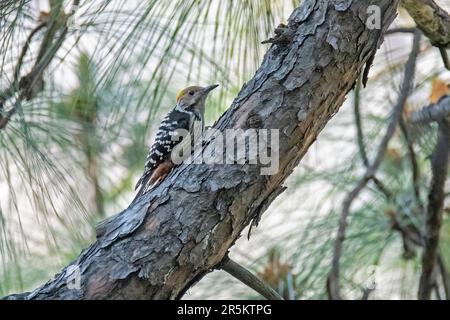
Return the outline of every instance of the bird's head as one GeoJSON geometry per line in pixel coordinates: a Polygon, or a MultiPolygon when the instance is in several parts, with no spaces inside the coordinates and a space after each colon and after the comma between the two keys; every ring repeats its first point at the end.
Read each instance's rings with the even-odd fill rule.
{"type": "Polygon", "coordinates": [[[206,99],[208,95],[211,91],[219,86],[218,84],[205,87],[197,86],[190,86],[180,91],[176,97],[177,105],[187,110],[199,111],[203,112],[206,99]]]}

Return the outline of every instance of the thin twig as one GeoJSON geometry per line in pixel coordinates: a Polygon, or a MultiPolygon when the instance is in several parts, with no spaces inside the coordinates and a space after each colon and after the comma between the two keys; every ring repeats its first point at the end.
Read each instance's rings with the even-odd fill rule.
{"type": "Polygon", "coordinates": [[[13,82],[14,86],[16,86],[18,82],[21,68],[23,63],[23,60],[29,48],[29,46],[34,35],[44,27],[45,27],[47,23],[46,22],[42,22],[36,27],[31,31],[26,40],[24,46],[23,46],[15,68],[14,74],[14,78],[13,82]]]}
{"type": "Polygon", "coordinates": [[[449,165],[450,142],[450,126],[445,120],[439,121],[438,141],[432,155],[431,165],[432,169],[432,179],[428,199],[428,203],[426,217],[426,224],[425,243],[422,258],[422,271],[419,284],[419,291],[418,298],[422,300],[429,300],[431,297],[431,292],[436,281],[435,270],[438,256],[439,238],[439,234],[442,223],[443,215],[443,208],[445,196],[444,188],[449,165]]]}
{"type": "Polygon", "coordinates": [[[366,287],[362,290],[363,292],[361,299],[362,300],[368,300],[371,294],[372,293],[376,290],[375,289],[374,287],[366,287]]]}
{"type": "MultiPolygon", "coordinates": [[[[403,223],[395,211],[391,217],[392,221],[392,229],[398,231],[401,235],[403,239],[404,243],[410,243],[419,247],[424,247],[425,243],[425,238],[424,234],[416,225],[412,224],[407,224],[403,223]]],[[[438,253],[438,264],[444,289],[446,300],[450,300],[450,276],[447,271],[445,265],[444,259],[440,253],[438,253]]],[[[437,286],[437,280],[436,283],[437,286]]]]}
{"type": "Polygon", "coordinates": [[[365,174],[353,189],[347,195],[344,200],[340,217],[338,230],[333,250],[332,267],[327,282],[327,288],[329,299],[341,299],[339,287],[339,263],[342,251],[342,247],[345,237],[350,209],[353,202],[359,194],[365,187],[370,180],[376,173],[381,163],[386,151],[388,144],[393,136],[398,123],[402,115],[407,98],[412,90],[416,66],[416,61],[420,51],[420,33],[416,32],[414,35],[412,50],[405,67],[404,77],[399,97],[397,103],[394,107],[386,132],[380,144],[375,158],[373,162],[367,169],[365,174]]]}
{"type": "MultiPolygon", "coordinates": [[[[364,142],[364,137],[362,127],[362,121],[360,111],[360,103],[361,99],[360,97],[361,85],[361,81],[358,79],[356,82],[354,93],[354,110],[355,122],[357,134],[357,141],[360,155],[362,159],[363,163],[366,168],[369,166],[369,162],[364,142]]],[[[384,194],[387,199],[390,199],[392,195],[384,185],[377,177],[373,176],[372,180],[380,192],[384,194]]]]}
{"type": "MultiPolygon", "coordinates": [[[[18,88],[18,83],[20,72],[23,62],[23,60],[29,48],[32,39],[36,34],[39,31],[46,26],[46,23],[41,23],[31,31],[26,40],[21,50],[18,60],[14,69],[14,77],[12,82],[10,86],[4,91],[0,93],[0,110],[2,110],[3,104],[6,100],[12,97],[18,88]]],[[[2,118],[0,114],[0,122],[2,118]]]]}
{"type": "Polygon", "coordinates": [[[389,35],[399,33],[409,33],[413,34],[413,33],[417,32],[418,29],[415,27],[401,27],[397,28],[393,28],[386,31],[386,35],[389,35]]]}
{"type": "Polygon", "coordinates": [[[435,282],[433,286],[433,289],[435,293],[437,301],[438,300],[442,300],[441,293],[440,295],[439,287],[436,282],[435,282]]]}
{"type": "Polygon", "coordinates": [[[425,124],[430,122],[434,122],[442,120],[450,116],[450,96],[445,96],[436,103],[429,106],[425,107],[419,111],[415,112],[410,116],[409,121],[413,123],[420,124],[425,124]]]}
{"type": "Polygon", "coordinates": [[[226,257],[224,261],[220,266],[221,270],[222,269],[231,275],[269,300],[285,300],[276,291],[262,281],[252,273],[245,268],[240,265],[227,257],[226,257]]]}
{"type": "MultiPolygon", "coordinates": [[[[23,99],[30,99],[43,89],[42,86],[31,94],[27,91],[32,91],[39,82],[42,82],[42,77],[43,73],[61,46],[68,31],[67,21],[74,13],[79,4],[80,0],[74,0],[72,6],[70,13],[66,16],[61,29],[59,37],[52,43],[52,40],[61,25],[54,20],[59,17],[59,12],[52,14],[53,18],[43,39],[34,65],[30,73],[22,78],[17,86],[17,82],[23,58],[27,52],[29,44],[28,40],[32,38],[36,32],[40,30],[44,26],[49,24],[47,23],[42,23],[32,30],[23,48],[14,71],[14,79],[9,88],[0,95],[0,108],[6,100],[13,96],[16,92],[20,91],[20,93],[12,108],[4,115],[0,115],[0,129],[5,128],[12,116],[15,114],[23,99]]],[[[58,10],[62,10],[60,6],[58,10]]]]}
{"type": "Polygon", "coordinates": [[[439,47],[439,50],[443,61],[444,67],[448,70],[450,70],[450,63],[447,51],[445,48],[441,47],[439,47]]]}
{"type": "Polygon", "coordinates": [[[414,193],[418,207],[422,210],[423,209],[423,205],[420,198],[420,184],[419,186],[420,175],[417,157],[415,152],[413,143],[409,134],[405,121],[401,118],[399,123],[401,131],[405,139],[407,145],[408,153],[408,157],[410,161],[412,174],[413,186],[414,193]]]}
{"type": "MultiPolygon", "coordinates": [[[[402,223],[396,212],[391,216],[392,222],[392,229],[398,231],[401,235],[404,242],[412,244],[423,248],[425,244],[425,238],[424,233],[413,224],[408,224],[402,223]]],[[[441,276],[442,281],[446,300],[450,300],[450,276],[447,271],[445,265],[444,259],[439,252],[437,257],[439,269],[441,276]]],[[[437,287],[437,281],[435,281],[436,285],[437,287]]]]}
{"type": "MultiPolygon", "coordinates": [[[[386,35],[388,35],[400,33],[412,33],[416,32],[417,28],[412,27],[414,28],[403,27],[405,28],[399,27],[401,28],[394,28],[387,31],[386,30],[386,35]]],[[[441,55],[444,66],[447,70],[450,70],[450,60],[449,60],[447,51],[445,47],[439,46],[437,46],[441,55]]]]}
{"type": "Polygon", "coordinates": [[[445,263],[441,254],[439,254],[438,259],[438,264],[442,280],[444,289],[445,295],[446,300],[450,300],[450,277],[445,265],[445,263]]]}
{"type": "Polygon", "coordinates": [[[392,224],[391,228],[394,230],[399,231],[403,238],[408,242],[421,247],[424,245],[423,235],[421,231],[417,227],[415,224],[405,223],[402,218],[399,218],[397,212],[393,212],[393,215],[390,217],[392,224]]]}
{"type": "Polygon", "coordinates": [[[367,155],[366,149],[365,147],[363,134],[362,127],[362,122],[360,112],[360,103],[361,99],[360,95],[361,87],[361,82],[359,78],[358,79],[355,86],[354,93],[354,110],[355,122],[357,134],[357,141],[361,158],[365,167],[369,166],[369,161],[367,155]]]}

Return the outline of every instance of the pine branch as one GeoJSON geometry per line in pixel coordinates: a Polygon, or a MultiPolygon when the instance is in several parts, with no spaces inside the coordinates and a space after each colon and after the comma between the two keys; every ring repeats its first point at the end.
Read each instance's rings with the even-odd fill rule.
{"type": "Polygon", "coordinates": [[[232,260],[228,257],[226,257],[223,262],[220,266],[220,268],[228,273],[246,285],[262,295],[264,297],[269,300],[285,300],[278,293],[267,284],[265,283],[252,273],[242,266],[232,260]]]}
{"type": "Polygon", "coordinates": [[[413,142],[411,138],[406,124],[403,118],[401,118],[399,124],[400,124],[400,128],[406,142],[408,151],[408,157],[410,161],[411,168],[412,174],[413,187],[415,199],[418,206],[423,211],[423,205],[421,201],[420,194],[420,184],[419,186],[420,175],[419,168],[417,160],[417,156],[414,147],[413,142]]]}
{"type": "Polygon", "coordinates": [[[4,129],[21,104],[23,100],[32,100],[44,87],[43,78],[43,73],[54,57],[61,46],[65,38],[68,31],[67,21],[74,13],[79,4],[79,0],[74,0],[70,14],[67,15],[63,14],[61,6],[55,6],[57,12],[53,12],[51,21],[41,23],[31,31],[23,47],[14,71],[14,79],[9,88],[4,91],[0,96],[0,110],[5,113],[0,115],[0,130],[4,129]],[[37,32],[45,26],[47,26],[47,31],[41,43],[39,51],[34,65],[29,73],[21,78],[19,82],[17,81],[20,71],[24,56],[28,50],[29,42],[37,32]],[[19,93],[19,96],[14,103],[11,109],[6,112],[3,110],[3,106],[7,99],[11,98],[15,93],[19,93]],[[61,33],[54,42],[53,39],[58,31],[61,33]]]}
{"type": "Polygon", "coordinates": [[[426,107],[419,111],[415,112],[410,116],[408,120],[413,123],[418,124],[423,124],[440,121],[450,117],[450,96],[445,96],[436,103],[426,107]]]}
{"type": "MultiPolygon", "coordinates": [[[[122,212],[103,223],[96,242],[84,250],[76,260],[43,286],[22,297],[33,299],[177,299],[207,273],[219,267],[224,257],[254,217],[270,205],[288,177],[303,157],[318,135],[342,104],[362,69],[367,57],[375,52],[379,38],[360,21],[367,16],[368,2],[353,0],[343,2],[338,0],[324,1],[304,0],[291,16],[288,22],[297,27],[294,40],[284,46],[274,45],[268,50],[260,67],[253,78],[247,82],[231,106],[213,126],[222,133],[229,129],[247,129],[280,128],[278,147],[280,164],[273,175],[261,175],[262,163],[208,166],[183,164],[177,167],[160,185],[144,195],[122,212]],[[72,290],[68,284],[72,278],[75,269],[79,271],[79,290],[72,290]],[[335,30],[340,30],[333,36],[337,39],[330,46],[330,34],[335,30]],[[311,73],[305,76],[304,69],[311,73]]],[[[382,35],[396,16],[398,1],[377,0],[383,10],[382,35]]]]}
{"type": "Polygon", "coordinates": [[[444,289],[446,300],[450,300],[450,276],[446,268],[444,260],[441,254],[439,254],[438,259],[438,264],[444,289]]]}
{"type": "Polygon", "coordinates": [[[439,121],[438,141],[432,155],[431,165],[432,169],[432,178],[428,198],[428,204],[426,216],[426,227],[424,249],[422,257],[422,271],[419,284],[419,292],[418,297],[422,300],[430,300],[432,289],[436,282],[436,266],[438,257],[439,239],[439,235],[443,217],[443,208],[445,197],[445,183],[447,176],[449,164],[450,144],[450,125],[444,120],[439,121]]]}
{"type": "MultiPolygon", "coordinates": [[[[366,168],[369,167],[369,162],[366,149],[364,142],[364,136],[362,128],[362,121],[360,111],[360,102],[361,80],[358,79],[354,91],[354,110],[355,122],[357,134],[357,139],[359,150],[360,155],[362,159],[363,163],[366,168]]],[[[375,185],[378,189],[388,200],[392,197],[391,193],[383,183],[375,176],[371,178],[375,185]]]]}
{"type": "Polygon", "coordinates": [[[412,91],[416,65],[416,61],[420,51],[420,33],[416,32],[414,36],[412,51],[406,64],[405,69],[402,87],[397,103],[394,107],[386,132],[379,146],[375,158],[355,187],[348,193],[343,202],[336,239],[334,245],[333,252],[332,267],[327,280],[327,290],[329,298],[335,300],[341,299],[339,284],[339,263],[341,256],[343,243],[345,239],[346,232],[351,206],[353,202],[371,179],[376,174],[385,154],[388,145],[395,132],[395,130],[402,115],[407,98],[412,91]]]}
{"type": "Polygon", "coordinates": [[[445,68],[450,71],[450,62],[447,51],[444,47],[439,47],[440,54],[445,68]]]}

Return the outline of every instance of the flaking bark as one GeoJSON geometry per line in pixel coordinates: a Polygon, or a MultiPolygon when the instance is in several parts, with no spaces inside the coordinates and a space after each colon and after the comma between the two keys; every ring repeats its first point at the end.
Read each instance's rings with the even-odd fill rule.
{"type": "Polygon", "coordinates": [[[366,29],[367,7],[374,4],[380,6],[383,16],[382,35],[395,17],[398,1],[386,0],[361,1],[355,0],[315,1],[303,0],[301,6],[294,11],[289,20],[289,27],[296,31],[291,43],[275,44],[269,49],[256,75],[242,89],[230,108],[215,124],[215,128],[222,130],[229,128],[257,128],[280,129],[280,170],[273,176],[260,175],[261,165],[182,165],[173,171],[163,183],[122,212],[104,222],[100,227],[97,241],[82,252],[77,260],[63,270],[53,279],[31,293],[12,296],[9,298],[49,299],[179,299],[187,289],[218,265],[255,215],[265,210],[283,188],[283,184],[327,123],[339,109],[361,72],[364,65],[382,41],[379,31],[366,29]],[[81,277],[81,289],[70,289],[67,285],[74,275],[70,270],[79,270],[81,277]]]}

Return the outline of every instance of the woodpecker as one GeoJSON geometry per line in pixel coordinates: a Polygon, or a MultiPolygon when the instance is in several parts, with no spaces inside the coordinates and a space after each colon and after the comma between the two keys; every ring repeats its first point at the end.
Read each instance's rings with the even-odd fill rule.
{"type": "MultiPolygon", "coordinates": [[[[176,97],[176,105],[162,120],[157,133],[153,145],[149,148],[149,153],[147,157],[143,174],[135,186],[135,190],[140,187],[135,199],[144,193],[150,188],[158,184],[168,175],[175,164],[172,160],[172,152],[178,152],[188,144],[194,145],[202,135],[204,127],[204,120],[205,102],[209,93],[219,85],[217,84],[205,87],[195,86],[188,87],[180,91],[176,97]],[[187,132],[190,135],[182,135],[187,132]]],[[[181,158],[186,158],[191,154],[185,154],[181,158]]]]}

